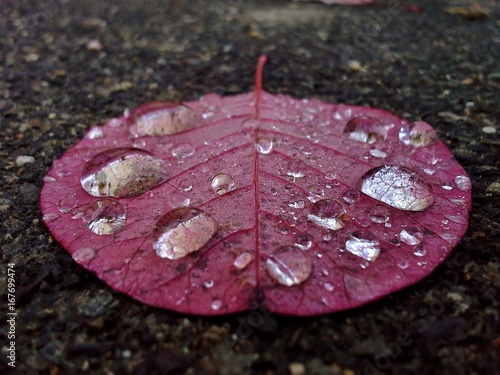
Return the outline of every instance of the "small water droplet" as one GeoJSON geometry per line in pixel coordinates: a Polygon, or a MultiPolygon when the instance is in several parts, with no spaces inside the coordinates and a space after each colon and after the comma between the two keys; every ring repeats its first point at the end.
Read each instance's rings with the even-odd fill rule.
{"type": "Polygon", "coordinates": [[[345,211],[340,202],[335,200],[325,199],[317,202],[312,205],[308,218],[309,220],[322,227],[333,230],[337,230],[343,227],[346,221],[345,211]]]}
{"type": "Polygon", "coordinates": [[[385,139],[387,135],[387,129],[382,125],[380,121],[372,117],[364,116],[356,117],[348,121],[344,130],[344,135],[348,138],[359,142],[368,143],[373,143],[378,140],[385,139]]]}
{"type": "Polygon", "coordinates": [[[369,216],[372,221],[379,224],[383,223],[387,223],[388,219],[389,221],[390,215],[389,211],[385,206],[379,205],[375,205],[377,206],[372,207],[369,212],[369,216]]]}
{"type": "Polygon", "coordinates": [[[218,229],[217,223],[206,213],[200,209],[189,207],[182,207],[173,210],[164,215],[157,223],[153,234],[154,240],[153,247],[159,257],[173,260],[182,258],[191,253],[199,250],[211,239],[218,229]]]}
{"type": "Polygon", "coordinates": [[[460,175],[455,177],[455,183],[458,189],[464,191],[472,190],[471,189],[471,183],[470,178],[464,175],[460,175]]]}
{"type": "Polygon", "coordinates": [[[329,292],[331,292],[335,289],[333,284],[327,282],[323,284],[324,288],[329,292]]]}
{"type": "Polygon", "coordinates": [[[253,259],[253,255],[251,253],[245,252],[241,254],[234,260],[233,265],[237,268],[241,270],[245,268],[251,263],[253,259]]]}
{"type": "Polygon", "coordinates": [[[401,210],[416,211],[422,211],[429,207],[434,201],[434,196],[430,187],[419,177],[417,173],[407,168],[396,166],[387,165],[375,168],[366,173],[361,179],[361,191],[371,197],[401,210]]]}
{"type": "Polygon", "coordinates": [[[296,178],[301,178],[305,176],[307,168],[305,163],[303,161],[296,159],[294,159],[289,162],[287,166],[287,175],[296,178]]]}
{"type": "Polygon", "coordinates": [[[212,188],[218,195],[222,195],[234,190],[235,188],[235,183],[233,178],[228,174],[224,173],[221,173],[217,175],[212,179],[212,188]]]}
{"type": "Polygon", "coordinates": [[[49,183],[57,182],[57,179],[53,177],[49,176],[45,176],[43,179],[44,182],[49,183]]]}
{"type": "Polygon", "coordinates": [[[305,202],[303,200],[299,200],[299,201],[292,202],[288,204],[289,207],[297,209],[303,209],[305,206],[305,202]]]}
{"type": "Polygon", "coordinates": [[[320,186],[315,184],[316,185],[310,185],[307,189],[308,193],[311,195],[310,200],[315,201],[319,198],[323,197],[325,193],[324,192],[324,191],[320,186]]]}
{"type": "Polygon", "coordinates": [[[407,145],[411,145],[415,147],[424,147],[429,145],[433,143],[437,140],[437,135],[433,128],[428,124],[421,121],[417,121],[410,124],[405,124],[400,128],[399,137],[400,141],[407,145]]]}
{"type": "Polygon", "coordinates": [[[409,245],[414,246],[420,244],[423,240],[423,234],[421,230],[419,228],[415,227],[411,227],[409,228],[403,229],[400,233],[400,237],[401,241],[409,245]]]}
{"type": "Polygon", "coordinates": [[[188,206],[190,203],[190,198],[188,195],[181,191],[174,191],[171,195],[169,201],[170,206],[174,208],[180,207],[183,206],[188,206]]]}
{"type": "Polygon", "coordinates": [[[426,174],[431,175],[433,175],[435,172],[435,170],[431,168],[423,168],[423,170],[426,174]]]}
{"type": "Polygon", "coordinates": [[[81,178],[81,185],[90,195],[98,197],[108,197],[110,196],[122,198],[135,196],[143,193],[164,182],[167,178],[165,173],[166,169],[164,161],[144,150],[133,148],[116,148],[98,154],[85,164],[81,178]]]}
{"type": "Polygon", "coordinates": [[[284,246],[279,248],[270,255],[266,262],[266,267],[269,274],[274,280],[283,285],[287,286],[291,286],[300,284],[309,278],[312,270],[311,262],[304,252],[295,247],[288,246],[284,246]]]}
{"type": "Polygon", "coordinates": [[[268,154],[272,151],[273,145],[273,144],[272,140],[265,138],[262,138],[258,139],[255,145],[256,148],[259,153],[264,154],[268,154]]]}
{"type": "Polygon", "coordinates": [[[419,245],[414,252],[414,255],[420,257],[424,256],[426,254],[426,250],[424,249],[422,245],[419,245]]]}
{"type": "Polygon", "coordinates": [[[188,192],[192,190],[193,186],[187,179],[183,179],[179,181],[178,186],[179,189],[185,192],[188,192]]]}
{"type": "Polygon", "coordinates": [[[189,143],[187,142],[183,142],[174,146],[172,150],[172,155],[177,158],[186,158],[191,156],[195,154],[195,150],[193,146],[189,143]]]}
{"type": "Polygon", "coordinates": [[[126,223],[126,212],[125,208],[121,203],[108,199],[99,200],[91,204],[84,210],[82,219],[86,223],[88,228],[94,233],[100,235],[108,235],[113,234],[123,229],[126,223]]]}
{"type": "Polygon", "coordinates": [[[355,203],[359,200],[360,196],[360,192],[356,189],[353,189],[351,188],[344,191],[342,196],[343,200],[350,204],[354,204],[355,203]]]}
{"type": "Polygon", "coordinates": [[[449,182],[445,182],[444,184],[443,182],[442,188],[448,191],[451,191],[453,188],[451,183],[449,182]]]}
{"type": "Polygon", "coordinates": [[[92,127],[86,135],[88,139],[96,139],[103,138],[104,136],[103,132],[101,127],[92,127]]]}
{"type": "Polygon", "coordinates": [[[310,236],[307,234],[303,233],[299,235],[298,236],[295,245],[296,246],[302,250],[308,250],[312,245],[312,240],[310,236]]]}
{"type": "Polygon", "coordinates": [[[78,201],[75,196],[68,196],[61,199],[58,204],[58,210],[61,212],[66,213],[70,212],[73,208],[75,208],[78,202],[78,201]]]}
{"type": "Polygon", "coordinates": [[[445,217],[453,222],[458,224],[467,225],[468,221],[464,216],[460,215],[447,215],[446,213],[445,217]]]}
{"type": "Polygon", "coordinates": [[[272,188],[270,190],[271,195],[273,195],[273,196],[277,195],[278,191],[276,190],[278,189],[272,188]]]}
{"type": "Polygon", "coordinates": [[[158,103],[154,105],[149,104],[139,108],[132,112],[128,120],[131,125],[130,130],[131,134],[135,136],[160,136],[177,134],[194,128],[198,121],[196,114],[188,107],[181,105],[170,105],[163,103],[158,103]]]}
{"type": "Polygon", "coordinates": [[[408,261],[404,259],[401,259],[397,261],[397,265],[400,269],[404,269],[403,270],[408,268],[409,267],[409,263],[408,261]]]}
{"type": "Polygon", "coordinates": [[[78,263],[80,264],[89,262],[95,257],[96,253],[94,249],[87,247],[83,248],[81,248],[75,251],[72,255],[73,259],[78,263]]]}
{"type": "Polygon", "coordinates": [[[212,288],[214,286],[214,282],[212,279],[204,282],[204,286],[207,288],[212,288]]]}
{"type": "Polygon", "coordinates": [[[361,230],[352,233],[349,240],[346,241],[345,245],[347,250],[351,253],[366,260],[371,262],[375,261],[379,254],[380,250],[380,244],[379,242],[372,233],[365,230],[361,230]]]}
{"type": "Polygon", "coordinates": [[[222,301],[218,299],[217,299],[213,300],[213,301],[211,305],[211,309],[216,311],[220,310],[220,309],[222,306],[222,301]]]}

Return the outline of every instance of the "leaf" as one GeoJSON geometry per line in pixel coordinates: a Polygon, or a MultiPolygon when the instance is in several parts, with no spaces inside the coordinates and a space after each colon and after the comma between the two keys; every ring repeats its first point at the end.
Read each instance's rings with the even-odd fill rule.
{"type": "Polygon", "coordinates": [[[46,177],[41,196],[43,219],[53,235],[79,264],[92,271],[112,287],[148,304],[187,313],[213,315],[244,311],[262,304],[273,312],[307,316],[351,308],[382,297],[422,279],[444,260],[466,231],[471,193],[470,179],[429,124],[420,121],[410,122],[383,110],[274,95],[261,90],[263,57],[259,60],[255,92],[226,97],[211,94],[185,104],[151,103],[109,121],[103,127],[92,127],[82,140],[58,159],[46,177]]]}

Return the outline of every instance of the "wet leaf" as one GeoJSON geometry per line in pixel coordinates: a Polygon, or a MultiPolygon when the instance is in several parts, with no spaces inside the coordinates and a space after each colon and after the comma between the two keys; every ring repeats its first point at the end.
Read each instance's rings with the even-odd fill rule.
{"type": "Polygon", "coordinates": [[[83,139],[57,160],[45,179],[41,195],[43,219],[53,235],[82,266],[94,272],[113,288],[151,305],[193,314],[224,314],[252,309],[260,303],[275,312],[296,315],[313,315],[351,308],[379,298],[416,282],[430,273],[450,252],[466,231],[472,183],[429,124],[419,121],[411,122],[383,110],[273,95],[262,90],[261,79],[265,58],[260,58],[257,72],[255,92],[227,97],[209,94],[199,100],[176,105],[168,103],[150,103],[109,121],[104,126],[91,128],[83,139]]]}

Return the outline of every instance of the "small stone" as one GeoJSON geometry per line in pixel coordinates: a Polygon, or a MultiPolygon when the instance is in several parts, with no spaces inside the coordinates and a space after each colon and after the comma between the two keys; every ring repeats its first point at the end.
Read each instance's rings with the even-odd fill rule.
{"type": "Polygon", "coordinates": [[[34,162],[35,160],[36,159],[32,156],[25,155],[21,155],[16,158],[15,163],[20,166],[26,164],[30,164],[34,162]]]}
{"type": "Polygon", "coordinates": [[[36,186],[32,184],[27,183],[23,183],[20,187],[20,191],[22,195],[22,200],[26,203],[32,204],[38,202],[40,191],[40,189],[36,186]]]}
{"type": "Polygon", "coordinates": [[[486,126],[482,128],[482,131],[487,134],[495,134],[496,132],[496,128],[492,126],[486,126]]]}
{"type": "Polygon", "coordinates": [[[101,51],[103,47],[100,41],[95,39],[92,39],[87,42],[86,46],[89,51],[101,51]]]}
{"type": "Polygon", "coordinates": [[[291,375],[305,375],[306,373],[306,369],[304,365],[304,364],[297,362],[292,362],[294,363],[290,363],[288,367],[291,375]]]}
{"type": "Polygon", "coordinates": [[[493,193],[497,194],[500,193],[500,182],[493,182],[487,187],[486,192],[487,193],[493,193]]]}
{"type": "Polygon", "coordinates": [[[352,60],[348,62],[348,66],[351,70],[356,71],[360,71],[362,70],[362,66],[360,62],[356,60],[352,60]]]}

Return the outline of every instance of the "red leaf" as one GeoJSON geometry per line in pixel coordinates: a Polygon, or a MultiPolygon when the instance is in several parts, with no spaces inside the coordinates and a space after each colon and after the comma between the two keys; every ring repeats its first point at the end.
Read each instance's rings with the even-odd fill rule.
{"type": "Polygon", "coordinates": [[[183,312],[199,314],[224,314],[250,309],[261,303],[274,312],[296,315],[313,315],[351,308],[376,299],[416,282],[430,273],[451,251],[467,228],[471,189],[469,178],[428,124],[419,121],[412,123],[380,109],[326,103],[311,99],[300,100],[264,92],[261,86],[262,67],[266,59],[260,58],[255,92],[228,97],[209,94],[199,100],[177,105],[166,103],[147,104],[100,127],[93,127],[80,142],[59,159],[46,177],[41,196],[43,219],[55,238],[68,250],[77,262],[95,273],[112,287],[148,304],[183,312]]]}

